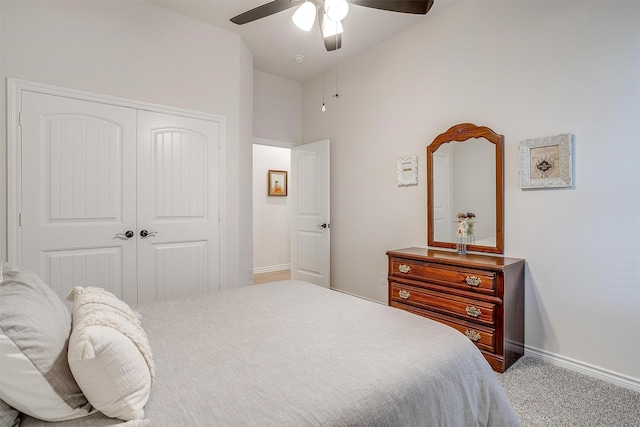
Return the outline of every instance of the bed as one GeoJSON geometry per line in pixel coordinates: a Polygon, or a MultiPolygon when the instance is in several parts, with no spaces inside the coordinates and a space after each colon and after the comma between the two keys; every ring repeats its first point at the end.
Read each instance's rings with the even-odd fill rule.
{"type": "Polygon", "coordinates": [[[80,427],[132,425],[173,426],[519,426],[519,422],[495,374],[476,347],[463,335],[448,326],[394,308],[299,281],[292,280],[227,290],[222,292],[143,304],[137,307],[153,353],[155,368],[155,379],[144,409],[144,421],[137,424],[109,418],[99,412],[82,418],[52,423],[22,415],[22,427],[51,426],[80,427]]]}

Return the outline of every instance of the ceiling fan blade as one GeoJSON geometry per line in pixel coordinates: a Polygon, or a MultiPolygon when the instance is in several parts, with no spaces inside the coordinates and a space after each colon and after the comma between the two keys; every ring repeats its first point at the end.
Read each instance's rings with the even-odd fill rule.
{"type": "Polygon", "coordinates": [[[297,6],[303,2],[303,0],[275,0],[231,18],[230,21],[236,24],[241,25],[248,23],[297,6]]]}
{"type": "Polygon", "coordinates": [[[350,2],[356,5],[383,10],[405,13],[416,14],[425,14],[429,11],[435,0],[350,0],[350,2]]]}

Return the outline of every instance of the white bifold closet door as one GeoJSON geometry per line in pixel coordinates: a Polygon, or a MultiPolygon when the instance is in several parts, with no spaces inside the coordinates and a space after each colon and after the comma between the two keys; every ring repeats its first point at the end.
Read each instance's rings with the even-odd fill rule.
{"type": "Polygon", "coordinates": [[[219,188],[218,163],[218,137],[220,129],[218,123],[163,114],[140,111],[138,117],[138,183],[137,206],[138,282],[138,301],[145,301],[185,295],[219,289],[219,251],[218,192],[219,188]],[[149,234],[144,238],[144,229],[149,234]]]}
{"type": "Polygon", "coordinates": [[[74,286],[98,286],[107,289],[130,304],[219,289],[218,158],[219,123],[145,111],[94,102],[23,91],[21,118],[22,138],[21,175],[21,264],[40,275],[60,296],[65,297],[74,286]]]}

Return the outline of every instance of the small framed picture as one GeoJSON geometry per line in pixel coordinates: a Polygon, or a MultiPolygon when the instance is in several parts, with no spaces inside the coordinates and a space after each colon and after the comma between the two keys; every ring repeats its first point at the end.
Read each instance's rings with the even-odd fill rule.
{"type": "Polygon", "coordinates": [[[418,184],[418,161],[417,156],[411,156],[401,157],[397,159],[397,186],[409,186],[418,184]]]}
{"type": "Polygon", "coordinates": [[[572,134],[562,134],[556,136],[520,141],[520,187],[523,189],[573,187],[572,134]]]}
{"type": "Polygon", "coordinates": [[[287,179],[287,171],[269,170],[268,173],[268,196],[287,196],[287,190],[288,186],[287,179]]]}

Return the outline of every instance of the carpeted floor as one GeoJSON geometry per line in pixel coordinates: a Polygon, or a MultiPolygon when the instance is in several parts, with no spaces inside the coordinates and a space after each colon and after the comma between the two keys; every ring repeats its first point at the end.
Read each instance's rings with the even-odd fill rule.
{"type": "Polygon", "coordinates": [[[503,374],[497,374],[502,385],[524,427],[559,427],[563,426],[618,427],[640,427],[640,393],[613,385],[607,382],[550,364],[537,359],[524,356],[503,374]]]}

